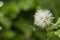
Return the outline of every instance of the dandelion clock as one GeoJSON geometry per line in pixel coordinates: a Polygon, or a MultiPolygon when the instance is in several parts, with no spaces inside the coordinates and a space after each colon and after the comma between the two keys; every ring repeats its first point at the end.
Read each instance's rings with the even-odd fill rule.
{"type": "Polygon", "coordinates": [[[53,22],[54,17],[53,17],[51,12],[49,11],[51,10],[44,9],[46,10],[42,9],[39,9],[41,10],[37,10],[34,16],[34,23],[35,25],[43,28],[49,25],[52,20],[53,22]]]}

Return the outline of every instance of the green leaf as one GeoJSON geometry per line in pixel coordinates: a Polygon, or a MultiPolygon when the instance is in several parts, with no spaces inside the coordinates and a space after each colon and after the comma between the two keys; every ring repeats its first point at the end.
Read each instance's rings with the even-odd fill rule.
{"type": "Polygon", "coordinates": [[[49,30],[58,29],[60,28],[60,17],[59,17],[56,23],[52,23],[52,25],[51,25],[47,28],[45,29],[49,30]]]}
{"type": "Polygon", "coordinates": [[[60,16],[55,24],[56,25],[60,25],[60,16]]]}
{"type": "Polygon", "coordinates": [[[11,27],[11,20],[10,20],[6,17],[5,17],[3,13],[0,12],[0,22],[6,29],[7,27],[7,29],[11,27]]]}
{"type": "Polygon", "coordinates": [[[16,36],[15,32],[11,31],[3,31],[2,35],[4,39],[11,39],[15,37],[16,36]]]}
{"type": "Polygon", "coordinates": [[[60,30],[58,30],[53,33],[60,38],[60,30]]]}

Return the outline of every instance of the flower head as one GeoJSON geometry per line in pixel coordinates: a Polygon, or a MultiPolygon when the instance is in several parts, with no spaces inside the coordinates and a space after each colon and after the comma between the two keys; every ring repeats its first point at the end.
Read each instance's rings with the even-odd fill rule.
{"type": "Polygon", "coordinates": [[[3,1],[0,1],[0,6],[1,8],[4,4],[3,1]]]}
{"type": "Polygon", "coordinates": [[[43,28],[44,27],[48,26],[50,22],[55,18],[53,16],[52,18],[52,13],[50,13],[50,11],[46,9],[45,10],[41,9],[39,11],[38,9],[34,16],[34,24],[43,28]]]}

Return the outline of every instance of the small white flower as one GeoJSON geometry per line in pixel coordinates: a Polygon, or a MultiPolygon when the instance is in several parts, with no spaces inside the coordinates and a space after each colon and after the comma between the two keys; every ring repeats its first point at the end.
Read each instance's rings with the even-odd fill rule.
{"type": "Polygon", "coordinates": [[[0,1],[0,6],[1,8],[4,4],[3,1],[0,1]]]}
{"type": "Polygon", "coordinates": [[[50,11],[46,9],[45,10],[41,9],[39,11],[38,9],[34,16],[34,24],[43,28],[49,25],[49,24],[54,18],[53,16],[52,18],[52,13],[50,13],[50,11]]]}

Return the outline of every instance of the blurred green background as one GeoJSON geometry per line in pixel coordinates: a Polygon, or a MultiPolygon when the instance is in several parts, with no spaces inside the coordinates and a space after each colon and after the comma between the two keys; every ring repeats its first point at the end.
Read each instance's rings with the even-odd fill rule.
{"type": "MultiPolygon", "coordinates": [[[[60,0],[0,0],[1,1],[3,2],[3,6],[1,7],[0,8],[0,40],[60,40],[60,0]],[[53,22],[52,26],[49,26],[51,27],[44,29],[39,28],[41,27],[36,27],[34,24],[34,15],[37,9],[41,9],[40,8],[44,9],[48,9],[51,10],[52,14],[53,12],[53,15],[55,18],[53,22]],[[55,25],[56,24],[58,25],[55,25]]],[[[1,6],[1,2],[0,4],[1,6]]]]}

